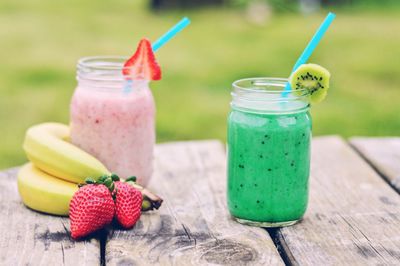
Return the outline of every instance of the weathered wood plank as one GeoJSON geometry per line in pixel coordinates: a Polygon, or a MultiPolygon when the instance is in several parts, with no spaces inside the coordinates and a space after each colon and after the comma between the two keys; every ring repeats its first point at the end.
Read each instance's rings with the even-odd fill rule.
{"type": "Polygon", "coordinates": [[[390,137],[392,138],[364,138],[358,137],[356,138],[351,138],[350,141],[351,145],[357,149],[362,155],[399,193],[400,191],[400,138],[390,137]]]}
{"type": "Polygon", "coordinates": [[[76,242],[71,240],[69,236],[69,222],[67,218],[62,218],[43,214],[30,210],[23,205],[18,195],[16,180],[17,169],[14,169],[0,173],[0,265],[10,266],[19,265],[99,265],[100,261],[100,246],[98,241],[94,239],[85,241],[76,242]]]}
{"type": "Polygon", "coordinates": [[[309,208],[303,221],[295,226],[279,229],[277,233],[277,238],[293,264],[308,265],[400,265],[400,198],[394,190],[376,174],[370,166],[348,145],[341,139],[337,137],[321,137],[313,141],[309,208]]]}
{"type": "Polygon", "coordinates": [[[141,219],[134,229],[129,231],[115,230],[109,238],[106,247],[106,265],[205,265],[209,264],[220,265],[282,265],[283,263],[271,239],[265,230],[241,225],[232,221],[227,211],[226,200],[225,152],[222,145],[218,142],[191,142],[171,143],[158,145],[156,149],[156,163],[155,172],[149,186],[164,198],[165,202],[159,211],[142,215],[141,219]]]}

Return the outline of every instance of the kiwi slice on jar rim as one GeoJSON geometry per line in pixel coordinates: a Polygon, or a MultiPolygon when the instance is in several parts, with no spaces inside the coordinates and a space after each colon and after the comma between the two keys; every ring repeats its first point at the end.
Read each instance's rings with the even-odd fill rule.
{"type": "Polygon", "coordinates": [[[292,73],[289,79],[290,84],[292,89],[295,94],[300,95],[308,95],[311,103],[318,103],[325,99],[328,91],[329,87],[330,74],[328,70],[318,64],[302,64],[296,71],[292,73]]]}

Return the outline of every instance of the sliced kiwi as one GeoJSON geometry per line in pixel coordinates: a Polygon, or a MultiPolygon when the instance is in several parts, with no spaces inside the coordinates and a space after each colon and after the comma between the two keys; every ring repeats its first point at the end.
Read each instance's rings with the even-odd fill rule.
{"type": "Polygon", "coordinates": [[[315,64],[303,64],[290,76],[289,81],[293,91],[298,95],[308,95],[311,103],[317,103],[322,101],[326,97],[329,85],[330,74],[328,70],[319,65],[315,64]]]}

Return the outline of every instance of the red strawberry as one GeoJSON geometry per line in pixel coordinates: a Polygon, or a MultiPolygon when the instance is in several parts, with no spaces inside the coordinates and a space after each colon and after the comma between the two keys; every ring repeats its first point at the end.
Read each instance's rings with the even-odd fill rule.
{"type": "Polygon", "coordinates": [[[153,52],[151,44],[149,40],[144,37],[140,42],[134,55],[124,63],[123,74],[129,78],[133,80],[143,79],[150,80],[161,80],[161,71],[160,67],[156,61],[155,56],[153,52]]]}
{"type": "Polygon", "coordinates": [[[119,182],[119,181],[114,183],[117,190],[115,203],[116,207],[116,217],[121,226],[128,229],[134,226],[134,225],[140,217],[141,213],[142,200],[143,200],[141,192],[128,184],[124,182],[119,182]]]}
{"type": "Polygon", "coordinates": [[[75,239],[83,237],[103,227],[111,222],[114,216],[115,210],[115,205],[110,191],[104,184],[89,184],[80,188],[74,195],[70,203],[70,210],[69,214],[70,218],[70,224],[71,236],[75,239]]]}

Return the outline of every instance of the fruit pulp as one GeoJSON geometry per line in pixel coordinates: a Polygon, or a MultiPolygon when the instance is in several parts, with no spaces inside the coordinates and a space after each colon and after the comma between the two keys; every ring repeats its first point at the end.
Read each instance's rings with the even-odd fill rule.
{"type": "Polygon", "coordinates": [[[72,143],[78,146],[98,159],[112,172],[123,178],[131,176],[136,176],[139,184],[146,185],[152,173],[153,151],[155,140],[155,126],[154,122],[155,114],[155,106],[152,94],[146,81],[139,86],[134,86],[127,91],[124,89],[97,89],[81,85],[76,89],[71,102],[71,139],[72,143]]]}
{"type": "Polygon", "coordinates": [[[239,221],[253,225],[268,226],[275,226],[288,225],[301,218],[305,212],[308,200],[308,186],[310,159],[311,118],[307,110],[298,113],[286,114],[266,114],[252,113],[233,109],[228,119],[228,207],[231,215],[239,221]]]}

